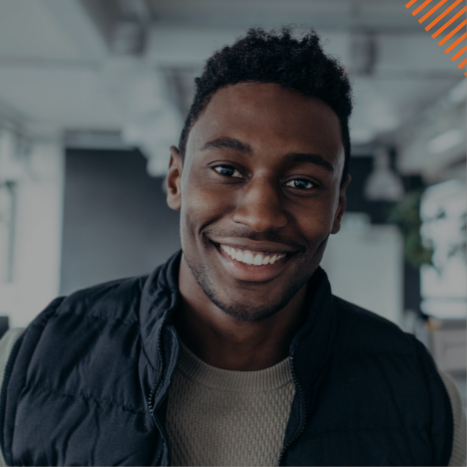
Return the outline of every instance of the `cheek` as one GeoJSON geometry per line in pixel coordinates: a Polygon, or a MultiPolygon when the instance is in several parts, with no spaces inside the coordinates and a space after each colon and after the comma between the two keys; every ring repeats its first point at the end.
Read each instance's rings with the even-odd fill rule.
{"type": "Polygon", "coordinates": [[[181,233],[182,239],[188,240],[188,237],[194,237],[207,225],[224,216],[229,210],[228,199],[218,190],[210,190],[201,183],[194,182],[186,185],[182,195],[181,216],[181,233]]]}
{"type": "Polygon", "coordinates": [[[316,203],[311,204],[304,209],[295,209],[293,216],[301,232],[311,241],[319,241],[325,239],[330,233],[333,227],[335,210],[335,203],[329,202],[324,202],[316,201],[316,203]]]}
{"type": "Polygon", "coordinates": [[[201,221],[210,219],[224,215],[230,211],[235,198],[228,190],[215,186],[211,187],[207,182],[202,180],[201,177],[193,177],[194,181],[187,184],[183,193],[182,200],[182,209],[185,208],[186,213],[191,217],[195,217],[201,221]]]}

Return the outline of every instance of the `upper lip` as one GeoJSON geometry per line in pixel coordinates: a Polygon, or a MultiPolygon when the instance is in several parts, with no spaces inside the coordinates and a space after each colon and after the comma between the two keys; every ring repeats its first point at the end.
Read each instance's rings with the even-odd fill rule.
{"type": "Polygon", "coordinates": [[[256,241],[245,238],[224,238],[222,239],[210,239],[215,243],[220,244],[231,247],[235,249],[240,249],[258,252],[279,253],[277,254],[288,253],[293,253],[298,251],[298,249],[294,247],[280,243],[268,241],[256,241]]]}

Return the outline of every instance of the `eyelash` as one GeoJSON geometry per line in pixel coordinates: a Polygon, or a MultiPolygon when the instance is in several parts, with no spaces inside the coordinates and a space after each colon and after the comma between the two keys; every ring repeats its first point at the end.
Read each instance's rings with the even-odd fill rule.
{"type": "MultiPolygon", "coordinates": [[[[233,173],[237,172],[241,175],[239,171],[233,167],[232,166],[223,164],[224,165],[218,165],[213,167],[213,171],[214,170],[221,175],[228,177],[233,177],[233,174],[231,175],[230,176],[217,170],[217,169],[221,168],[231,170],[233,171],[233,173]]],[[[237,176],[233,178],[241,178],[237,176]]]]}
{"type": "Polygon", "coordinates": [[[305,182],[311,184],[311,185],[312,186],[307,189],[302,189],[294,186],[293,188],[305,191],[312,188],[317,188],[317,185],[309,180],[308,179],[298,178],[294,178],[296,179],[289,180],[286,184],[287,187],[288,185],[288,183],[299,181],[297,182],[305,182]]]}
{"type": "MultiPolygon", "coordinates": [[[[214,171],[218,173],[223,176],[231,178],[242,178],[239,170],[229,165],[223,164],[212,167],[214,171]],[[234,172],[230,175],[223,173],[217,169],[226,169],[234,172]],[[234,176],[236,171],[240,176],[234,176]]],[[[317,184],[305,178],[295,178],[284,183],[287,187],[289,183],[298,181],[299,182],[304,182],[312,185],[311,187],[303,189],[295,187],[290,187],[302,191],[307,191],[313,188],[320,188],[317,184]]]]}

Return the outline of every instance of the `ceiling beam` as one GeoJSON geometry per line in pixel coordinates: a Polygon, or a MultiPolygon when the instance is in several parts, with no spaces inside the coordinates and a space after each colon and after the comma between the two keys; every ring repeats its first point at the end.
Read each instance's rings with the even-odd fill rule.
{"type": "Polygon", "coordinates": [[[36,0],[43,4],[43,5],[56,20],[63,30],[66,35],[73,41],[77,48],[81,51],[83,59],[94,60],[103,58],[107,52],[107,48],[103,37],[79,0],[36,0]]]}

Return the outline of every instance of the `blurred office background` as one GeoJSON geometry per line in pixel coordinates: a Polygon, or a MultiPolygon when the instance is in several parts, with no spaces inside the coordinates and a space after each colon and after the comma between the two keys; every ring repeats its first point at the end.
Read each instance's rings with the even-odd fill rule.
{"type": "MultiPolygon", "coordinates": [[[[86,0],[0,0],[0,313],[11,326],[25,326],[55,297],[102,281],[149,272],[179,248],[178,213],[168,210],[162,185],[169,158],[168,147],[176,142],[193,93],[193,81],[212,52],[233,40],[252,26],[271,28],[293,23],[304,28],[312,26],[323,38],[326,51],[342,60],[353,82],[355,108],[350,127],[353,146],[352,181],[348,194],[348,209],[341,233],[331,238],[323,263],[336,294],[383,315],[419,337],[431,350],[440,368],[452,374],[465,393],[466,247],[466,77],[416,20],[404,5],[405,0],[86,0]]],[[[445,17],[457,17],[443,34],[448,34],[466,18],[463,1],[445,17]]],[[[459,39],[466,30],[462,26],[451,40],[459,39]]]]}

